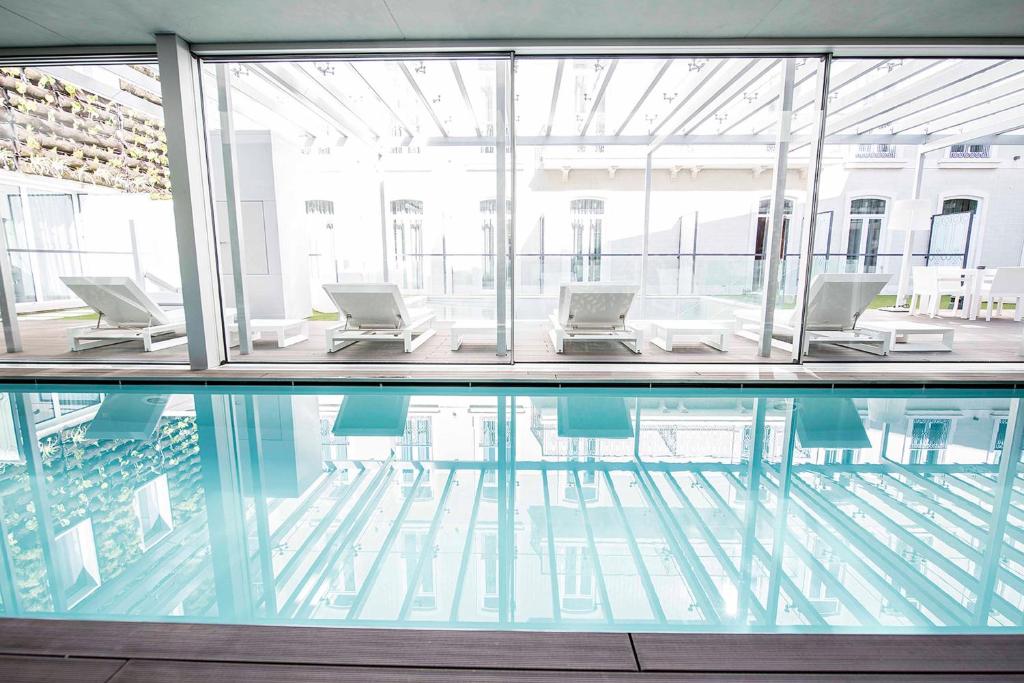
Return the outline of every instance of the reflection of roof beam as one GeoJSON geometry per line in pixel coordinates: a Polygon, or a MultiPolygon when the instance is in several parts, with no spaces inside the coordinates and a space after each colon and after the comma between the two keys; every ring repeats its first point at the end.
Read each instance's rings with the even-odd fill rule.
{"type": "Polygon", "coordinates": [[[621,135],[626,127],[637,113],[666,72],[672,64],[672,60],[665,60],[647,87],[644,92],[630,111],[616,132],[616,136],[621,135]]]}
{"type": "Polygon", "coordinates": [[[724,84],[720,87],[698,107],[672,129],[670,133],[664,133],[657,135],[655,139],[651,144],[651,152],[661,145],[665,139],[679,131],[696,116],[709,106],[729,88],[742,76],[752,68],[753,64],[748,62],[743,64],[734,74],[727,78],[724,84]]]}
{"type": "Polygon", "coordinates": [[[426,109],[437,128],[443,137],[448,137],[448,134],[438,116],[427,97],[424,94],[404,62],[401,61],[397,64],[405,76],[412,89],[426,109]]]}
{"type": "Polygon", "coordinates": [[[604,97],[607,89],[618,63],[618,59],[613,59],[606,70],[604,79],[595,97],[591,108],[587,118],[580,132],[581,135],[586,135],[588,129],[593,120],[604,97]]]}
{"type": "Polygon", "coordinates": [[[561,85],[564,69],[565,60],[559,60],[557,64],[548,118],[545,131],[545,135],[549,136],[551,135],[558,97],[560,93],[561,85]]]}
{"type": "Polygon", "coordinates": [[[353,133],[362,138],[353,128],[360,126],[369,134],[370,140],[364,139],[365,142],[376,141],[381,137],[376,130],[357,113],[353,110],[330,88],[313,74],[309,71],[309,67],[303,63],[293,63],[292,67],[294,71],[306,79],[311,81],[329,97],[335,103],[343,109],[346,114],[345,118],[346,120],[350,117],[354,119],[355,125],[349,125],[353,133]]]}
{"type": "Polygon", "coordinates": [[[390,114],[393,118],[405,131],[407,136],[411,138],[413,134],[411,127],[407,125],[394,109],[388,103],[363,74],[358,69],[355,64],[351,62],[346,63],[356,76],[365,84],[367,88],[377,100],[390,114]]]}
{"type": "MultiPolygon", "coordinates": [[[[988,71],[1005,62],[999,62],[978,68],[977,62],[967,61],[943,70],[933,76],[917,81],[903,88],[898,89],[884,97],[868,103],[866,107],[859,108],[845,117],[834,118],[830,115],[827,127],[828,132],[839,132],[865,123],[876,117],[888,113],[905,106],[918,104],[922,99],[988,71]]],[[[922,109],[930,105],[920,105],[922,109]]]]}
{"type": "Polygon", "coordinates": [[[452,60],[450,63],[454,77],[467,109],[473,121],[475,130],[478,136],[482,136],[482,130],[468,94],[468,92],[458,64],[458,60],[452,60]]]}

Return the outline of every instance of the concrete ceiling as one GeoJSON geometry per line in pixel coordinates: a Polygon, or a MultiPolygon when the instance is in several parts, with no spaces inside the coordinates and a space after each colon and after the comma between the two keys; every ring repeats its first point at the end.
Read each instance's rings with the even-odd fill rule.
{"type": "Polygon", "coordinates": [[[18,47],[152,43],[153,32],[172,31],[193,42],[361,40],[656,38],[680,39],[981,38],[1024,37],[1024,0],[109,0],[0,0],[0,47],[18,47]]]}

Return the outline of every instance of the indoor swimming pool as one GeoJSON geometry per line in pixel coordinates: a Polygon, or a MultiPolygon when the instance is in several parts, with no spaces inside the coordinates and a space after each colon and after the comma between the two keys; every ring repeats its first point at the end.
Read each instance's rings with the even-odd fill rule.
{"type": "Polygon", "coordinates": [[[8,385],[0,393],[0,616],[9,617],[329,626],[634,632],[1011,633],[1024,630],[1024,483],[1020,467],[1024,415],[1019,395],[1003,390],[619,389],[528,387],[287,387],[8,385]]]}

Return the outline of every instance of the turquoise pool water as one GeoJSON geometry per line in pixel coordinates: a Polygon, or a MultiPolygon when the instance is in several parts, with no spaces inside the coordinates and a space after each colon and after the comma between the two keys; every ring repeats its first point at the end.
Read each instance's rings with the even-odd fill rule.
{"type": "Polygon", "coordinates": [[[1020,470],[1023,405],[1014,393],[998,391],[633,390],[510,388],[225,388],[176,386],[0,387],[0,613],[24,617],[349,626],[627,631],[1000,632],[1024,630],[1024,486],[1020,470]]]}

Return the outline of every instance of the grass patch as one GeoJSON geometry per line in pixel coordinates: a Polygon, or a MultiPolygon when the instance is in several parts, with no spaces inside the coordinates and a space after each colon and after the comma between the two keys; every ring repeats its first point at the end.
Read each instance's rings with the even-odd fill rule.
{"type": "Polygon", "coordinates": [[[78,321],[96,321],[99,317],[97,313],[93,312],[91,313],[87,313],[62,317],[63,320],[78,321]]]}
{"type": "Polygon", "coordinates": [[[337,312],[325,312],[314,309],[311,316],[310,315],[307,319],[311,321],[327,321],[338,322],[339,317],[337,312]]]}

